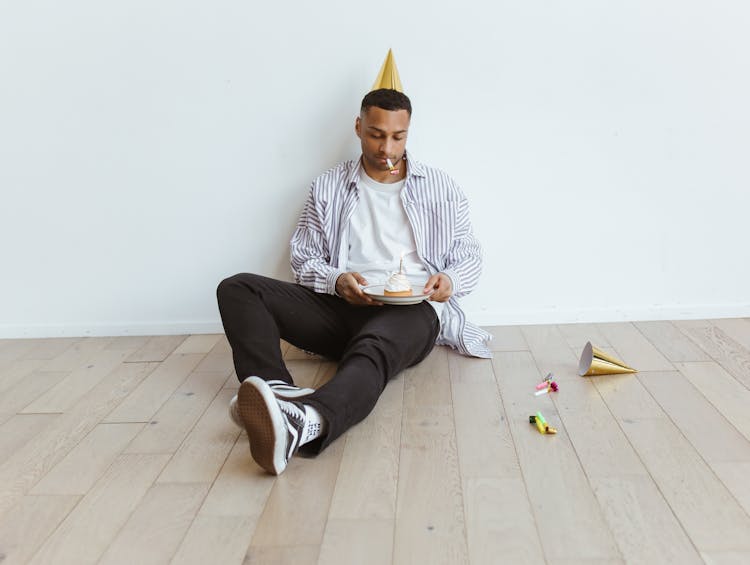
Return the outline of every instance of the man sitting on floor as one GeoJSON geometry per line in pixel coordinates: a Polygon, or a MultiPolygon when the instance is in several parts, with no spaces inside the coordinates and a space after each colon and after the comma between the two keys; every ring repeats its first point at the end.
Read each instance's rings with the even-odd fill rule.
{"type": "Polygon", "coordinates": [[[291,262],[296,284],[251,274],[239,274],[221,281],[217,291],[220,312],[241,386],[229,409],[234,421],[247,431],[253,458],[267,473],[281,474],[294,453],[314,455],[370,413],[389,380],[426,357],[436,343],[450,345],[466,355],[490,357],[487,332],[467,322],[456,299],[474,290],[481,271],[481,249],[471,230],[467,200],[455,182],[443,172],[417,162],[405,149],[412,108],[409,98],[391,85],[366,94],[354,128],[361,141],[362,157],[342,163],[315,179],[291,242],[291,262]],[[300,348],[338,361],[337,371],[331,380],[317,390],[297,388],[281,357],[280,338],[300,348]],[[384,304],[388,297],[374,298],[366,285],[383,281],[396,269],[406,271],[415,293],[407,304],[384,304]]]}

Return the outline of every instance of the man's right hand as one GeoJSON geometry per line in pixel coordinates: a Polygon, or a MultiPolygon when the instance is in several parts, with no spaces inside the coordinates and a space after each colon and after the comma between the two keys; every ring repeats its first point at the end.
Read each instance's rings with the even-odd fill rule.
{"type": "Polygon", "coordinates": [[[373,299],[362,291],[359,285],[367,285],[367,281],[363,276],[356,272],[347,272],[342,274],[337,278],[335,287],[337,294],[349,303],[353,305],[369,306],[382,305],[383,303],[373,299]]]}

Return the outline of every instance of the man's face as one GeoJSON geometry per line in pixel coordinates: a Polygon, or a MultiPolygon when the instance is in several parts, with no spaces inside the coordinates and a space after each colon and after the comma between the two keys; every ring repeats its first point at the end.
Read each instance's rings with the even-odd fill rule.
{"type": "Polygon", "coordinates": [[[356,119],[355,130],[361,141],[362,154],[367,168],[377,171],[389,171],[386,159],[390,159],[395,166],[404,156],[410,117],[406,110],[389,111],[376,107],[370,107],[356,119]]]}

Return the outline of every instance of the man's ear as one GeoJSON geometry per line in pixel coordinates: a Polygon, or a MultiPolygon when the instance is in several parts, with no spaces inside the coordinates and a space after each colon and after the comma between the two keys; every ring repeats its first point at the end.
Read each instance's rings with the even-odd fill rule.
{"type": "Polygon", "coordinates": [[[355,123],[355,132],[357,136],[361,139],[361,121],[360,117],[357,117],[355,123]]]}

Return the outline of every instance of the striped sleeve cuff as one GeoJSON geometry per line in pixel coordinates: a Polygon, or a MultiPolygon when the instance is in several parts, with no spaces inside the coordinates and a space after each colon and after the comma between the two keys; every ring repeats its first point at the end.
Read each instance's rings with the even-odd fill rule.
{"type": "Polygon", "coordinates": [[[336,282],[339,276],[345,272],[345,271],[338,269],[332,268],[328,274],[326,278],[327,293],[332,295],[339,296],[336,292],[336,282]]]}
{"type": "Polygon", "coordinates": [[[447,276],[448,276],[451,281],[452,295],[460,291],[458,286],[460,279],[459,275],[456,271],[451,269],[447,269],[447,270],[440,271],[447,276]]]}

